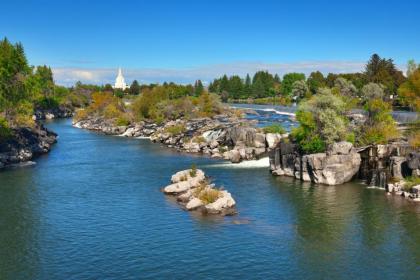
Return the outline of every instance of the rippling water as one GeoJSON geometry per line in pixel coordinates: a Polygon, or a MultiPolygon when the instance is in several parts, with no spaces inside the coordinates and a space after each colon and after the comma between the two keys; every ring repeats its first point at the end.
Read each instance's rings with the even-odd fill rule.
{"type": "Polygon", "coordinates": [[[266,167],[234,166],[219,160],[180,154],[147,140],[105,136],[73,128],[69,120],[53,121],[47,125],[61,136],[50,154],[38,158],[36,166],[6,170],[0,173],[0,279],[246,279],[420,279],[420,206],[355,183],[335,187],[313,186],[286,178],[272,177],[266,167]],[[239,215],[225,218],[203,217],[181,210],[175,202],[161,193],[160,188],[167,184],[171,175],[181,169],[190,167],[194,162],[214,179],[217,185],[226,187],[236,199],[239,215]]]}

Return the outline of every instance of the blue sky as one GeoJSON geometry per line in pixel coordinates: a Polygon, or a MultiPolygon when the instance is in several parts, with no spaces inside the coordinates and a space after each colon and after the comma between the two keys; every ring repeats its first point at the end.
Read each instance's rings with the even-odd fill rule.
{"type": "Polygon", "coordinates": [[[23,42],[31,65],[46,64],[53,67],[57,83],[70,84],[78,80],[96,83],[111,82],[119,65],[123,68],[128,81],[135,78],[144,82],[171,80],[182,82],[190,82],[197,78],[208,80],[225,72],[241,74],[266,69],[281,74],[292,71],[301,71],[307,73],[315,69],[323,71],[343,72],[360,70],[371,54],[376,52],[382,56],[393,59],[402,68],[409,58],[420,59],[420,17],[420,1],[357,1],[261,1],[161,1],[14,1],[1,3],[0,36],[7,36],[10,40],[23,42]]]}

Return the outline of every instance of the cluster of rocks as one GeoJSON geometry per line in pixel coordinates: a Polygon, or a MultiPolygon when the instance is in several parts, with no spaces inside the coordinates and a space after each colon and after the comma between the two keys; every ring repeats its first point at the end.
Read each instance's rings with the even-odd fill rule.
{"type": "Polygon", "coordinates": [[[209,183],[203,171],[199,169],[190,169],[186,170],[180,171],[173,175],[171,179],[171,184],[163,188],[163,192],[168,195],[176,196],[177,202],[189,211],[199,211],[204,214],[208,214],[231,215],[236,214],[235,204],[236,204],[230,193],[225,190],[219,190],[214,188],[214,184],[209,184],[209,183]]]}
{"type": "Polygon", "coordinates": [[[395,183],[388,183],[386,187],[386,191],[390,194],[393,194],[398,195],[417,202],[420,202],[420,185],[417,185],[410,188],[406,188],[406,184],[408,184],[403,180],[400,181],[395,183]]]}
{"type": "Polygon", "coordinates": [[[161,124],[157,124],[148,122],[141,122],[127,126],[115,126],[112,120],[107,120],[100,118],[92,118],[74,122],[74,126],[80,128],[98,131],[106,134],[123,136],[128,137],[149,137],[151,141],[160,143],[183,152],[194,153],[202,153],[214,157],[223,158],[235,163],[245,160],[259,159],[267,154],[267,152],[275,147],[281,139],[288,136],[274,133],[264,133],[254,127],[254,123],[244,120],[227,119],[226,116],[217,116],[213,118],[204,118],[188,120],[179,119],[161,124]]]}
{"type": "Polygon", "coordinates": [[[385,188],[390,179],[397,180],[401,180],[406,177],[411,176],[420,176],[420,154],[418,150],[405,141],[397,141],[384,145],[375,145],[359,148],[358,152],[361,156],[362,160],[362,164],[359,173],[359,178],[366,180],[369,185],[385,188]]]}
{"type": "Polygon", "coordinates": [[[326,153],[321,153],[301,155],[298,150],[296,144],[281,142],[277,146],[270,154],[270,167],[272,174],[282,176],[282,175],[289,176],[305,181],[313,182],[318,184],[335,185],[342,184],[351,180],[358,172],[361,162],[361,158],[350,142],[341,142],[335,143],[328,149],[326,153]]]}
{"type": "Polygon", "coordinates": [[[419,196],[420,186],[415,186],[408,191],[404,186],[404,178],[409,176],[420,177],[420,152],[410,145],[405,141],[400,141],[394,142],[384,145],[372,145],[355,149],[352,144],[348,142],[340,142],[332,144],[325,153],[308,154],[304,155],[300,153],[296,144],[281,141],[270,153],[270,167],[272,174],[282,176],[290,176],[305,181],[321,184],[332,185],[336,185],[345,183],[356,177],[365,181],[368,185],[383,188],[389,192],[419,201],[419,196]],[[390,183],[390,181],[397,181],[397,183],[390,183]]]}
{"type": "Polygon", "coordinates": [[[41,125],[38,125],[33,128],[19,128],[13,129],[10,137],[6,139],[0,139],[0,169],[11,165],[15,165],[29,161],[38,155],[49,152],[52,146],[56,141],[57,135],[41,125]]]}
{"type": "Polygon", "coordinates": [[[60,106],[55,108],[49,109],[41,109],[39,108],[35,109],[33,117],[34,120],[44,120],[60,118],[67,118],[72,117],[74,113],[72,109],[64,106],[60,106]]]}

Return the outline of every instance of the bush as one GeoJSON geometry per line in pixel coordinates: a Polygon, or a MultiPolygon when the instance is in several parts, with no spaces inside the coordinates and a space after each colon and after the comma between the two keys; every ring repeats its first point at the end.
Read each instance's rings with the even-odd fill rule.
{"type": "Polygon", "coordinates": [[[77,121],[83,120],[87,118],[88,118],[89,115],[87,110],[85,109],[81,109],[77,111],[76,112],[74,116],[74,119],[77,121]]]}
{"type": "Polygon", "coordinates": [[[215,189],[203,189],[205,190],[201,191],[198,197],[205,205],[215,202],[220,196],[220,191],[215,189]]]}
{"type": "Polygon", "coordinates": [[[405,190],[408,191],[413,187],[417,185],[420,185],[420,177],[411,176],[404,179],[405,182],[404,187],[405,190]]]}
{"type": "Polygon", "coordinates": [[[397,128],[396,124],[391,115],[391,105],[378,98],[369,100],[364,107],[368,114],[368,118],[364,126],[361,131],[361,134],[358,142],[363,145],[376,144],[383,144],[388,142],[389,140],[394,139],[400,136],[400,134],[397,128]]]}
{"type": "Polygon", "coordinates": [[[36,107],[43,109],[51,109],[58,108],[59,106],[59,102],[57,98],[51,97],[42,97],[42,98],[35,102],[36,103],[36,107]]]}
{"type": "Polygon", "coordinates": [[[196,164],[192,164],[190,172],[190,175],[191,177],[195,177],[197,174],[197,169],[196,164]]]}
{"type": "Polygon", "coordinates": [[[125,116],[121,116],[117,118],[115,122],[116,125],[119,126],[127,126],[131,123],[130,122],[125,116]]]}
{"type": "Polygon", "coordinates": [[[11,133],[11,130],[6,119],[0,116],[0,142],[10,137],[11,133]]]}
{"type": "Polygon", "coordinates": [[[272,133],[285,134],[286,132],[286,130],[279,124],[270,124],[272,125],[263,128],[264,133],[272,133]]]}
{"type": "Polygon", "coordinates": [[[206,139],[202,136],[195,136],[192,140],[193,143],[199,143],[197,144],[205,143],[206,141],[206,139]]]}
{"type": "Polygon", "coordinates": [[[186,131],[186,129],[184,125],[182,124],[176,124],[178,125],[169,126],[164,129],[165,132],[170,134],[173,135],[177,135],[182,133],[186,131]]]}
{"type": "Polygon", "coordinates": [[[420,132],[416,132],[414,133],[410,135],[409,135],[408,139],[410,146],[411,146],[415,148],[420,148],[420,132]]]}
{"type": "Polygon", "coordinates": [[[330,89],[326,88],[320,88],[319,93],[315,95],[310,99],[302,103],[301,104],[296,114],[296,118],[299,122],[300,126],[292,130],[291,136],[296,141],[303,152],[308,153],[321,152],[325,151],[326,147],[334,142],[344,140],[346,136],[347,132],[346,126],[348,121],[345,116],[345,104],[341,99],[341,98],[332,94],[330,89]]]}

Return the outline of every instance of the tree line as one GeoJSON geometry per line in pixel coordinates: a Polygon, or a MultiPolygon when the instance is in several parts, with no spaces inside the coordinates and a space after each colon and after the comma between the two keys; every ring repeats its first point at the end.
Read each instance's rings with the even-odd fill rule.
{"type": "Polygon", "coordinates": [[[404,76],[403,72],[398,70],[392,59],[381,58],[378,54],[373,54],[366,64],[363,72],[357,73],[346,73],[340,74],[330,73],[325,76],[319,71],[311,72],[307,78],[304,73],[286,73],[281,79],[278,74],[272,74],[266,71],[257,71],[252,78],[248,73],[244,79],[236,75],[230,76],[224,75],[220,78],[214,79],[208,87],[209,91],[219,94],[223,101],[245,99],[254,99],[272,97],[282,97],[289,101],[297,101],[318,93],[324,88],[329,88],[338,94],[345,95],[355,98],[363,98],[363,95],[372,88],[371,84],[375,84],[381,87],[388,98],[394,98],[395,105],[404,105],[409,106],[415,109],[420,95],[418,85],[418,66],[413,60],[409,61],[407,74],[404,76]]]}

